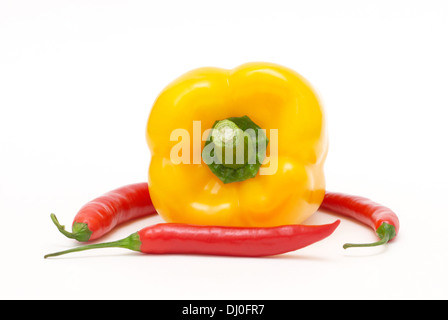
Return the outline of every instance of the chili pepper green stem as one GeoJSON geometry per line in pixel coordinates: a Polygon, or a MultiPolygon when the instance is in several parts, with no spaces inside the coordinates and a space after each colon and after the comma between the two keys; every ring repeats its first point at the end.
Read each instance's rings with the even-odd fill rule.
{"type": "Polygon", "coordinates": [[[77,238],[76,237],[74,234],[65,230],[65,226],[60,224],[56,217],[56,215],[52,213],[50,216],[53,222],[61,233],[63,234],[67,237],[73,239],[77,238]]]}
{"type": "Polygon", "coordinates": [[[84,223],[74,223],[73,226],[73,232],[69,232],[65,230],[65,226],[60,224],[55,214],[52,213],[50,216],[53,222],[61,233],[67,237],[73,239],[75,239],[82,242],[85,242],[89,240],[93,231],[89,230],[88,225],[84,223]]]}
{"type": "Polygon", "coordinates": [[[376,232],[380,239],[379,241],[373,243],[363,244],[356,244],[348,243],[343,245],[344,250],[345,249],[353,247],[371,247],[383,245],[387,243],[392,239],[394,238],[396,234],[396,230],[394,226],[390,224],[383,222],[380,226],[376,231],[376,232]]]}
{"type": "Polygon", "coordinates": [[[116,241],[112,242],[102,243],[87,245],[63,251],[48,254],[43,257],[45,258],[52,257],[66,254],[70,253],[77,252],[94,249],[107,248],[123,248],[135,251],[140,251],[141,243],[138,233],[134,233],[129,236],[123,239],[116,241]]]}

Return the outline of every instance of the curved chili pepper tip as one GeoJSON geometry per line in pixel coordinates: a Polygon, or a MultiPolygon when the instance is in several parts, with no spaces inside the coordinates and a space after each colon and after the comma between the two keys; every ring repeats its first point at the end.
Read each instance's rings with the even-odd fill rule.
{"type": "Polygon", "coordinates": [[[396,236],[396,228],[392,225],[388,223],[384,222],[380,225],[376,231],[376,232],[380,239],[379,241],[373,243],[363,244],[359,244],[347,243],[343,245],[344,250],[345,249],[353,247],[370,247],[383,245],[387,243],[391,240],[396,236]]]}
{"type": "Polygon", "coordinates": [[[50,214],[51,219],[60,232],[64,235],[69,238],[79,240],[77,241],[85,242],[89,240],[91,236],[92,232],[88,227],[88,225],[84,223],[76,223],[76,221],[73,225],[73,232],[68,232],[65,228],[65,226],[60,224],[54,213],[50,214]]]}
{"type": "Polygon", "coordinates": [[[364,197],[340,193],[330,192],[326,191],[325,196],[320,208],[345,216],[352,218],[372,228],[381,240],[368,244],[356,244],[348,243],[342,246],[345,249],[352,247],[369,247],[383,245],[394,239],[398,235],[400,225],[398,217],[391,209],[364,197]]]}

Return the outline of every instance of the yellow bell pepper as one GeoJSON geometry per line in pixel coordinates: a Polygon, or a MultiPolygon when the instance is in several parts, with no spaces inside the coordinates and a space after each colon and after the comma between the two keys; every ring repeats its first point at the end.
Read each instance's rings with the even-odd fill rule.
{"type": "MultiPolygon", "coordinates": [[[[324,162],[327,154],[328,144],[324,113],[315,93],[305,79],[292,70],[279,65],[268,63],[248,63],[231,70],[209,67],[193,70],[176,79],[163,90],[154,103],[147,124],[146,138],[152,155],[149,171],[149,187],[151,198],[159,214],[168,222],[208,225],[237,226],[255,226],[260,227],[301,223],[319,209],[325,193],[324,162]],[[210,154],[216,156],[220,146],[225,150],[224,155],[231,154],[223,147],[233,143],[235,148],[237,140],[243,141],[244,150],[248,151],[247,141],[252,141],[260,147],[265,147],[265,154],[256,159],[256,164],[249,164],[247,157],[233,165],[223,167],[224,178],[205,161],[204,155],[206,146],[211,143],[217,148],[210,154]],[[266,140],[251,140],[251,136],[237,134],[243,122],[251,123],[252,127],[263,129],[266,140]],[[226,180],[228,174],[236,178],[230,181],[226,180]]],[[[228,158],[223,159],[216,166],[223,166],[228,158]]]]}

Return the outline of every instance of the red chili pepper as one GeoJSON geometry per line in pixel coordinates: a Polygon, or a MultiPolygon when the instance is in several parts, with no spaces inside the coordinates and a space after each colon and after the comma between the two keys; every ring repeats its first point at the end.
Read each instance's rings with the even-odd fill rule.
{"type": "Polygon", "coordinates": [[[121,240],[112,242],[88,245],[46,255],[45,258],[56,256],[68,253],[100,248],[119,247],[150,254],[195,254],[254,257],[276,255],[300,249],[327,237],[336,229],[341,221],[337,220],[330,224],[316,226],[292,225],[264,228],[253,228],[204,226],[169,223],[159,224],[147,227],[121,240]]]}
{"type": "Polygon", "coordinates": [[[116,226],[125,222],[141,217],[155,214],[156,212],[149,195],[148,184],[145,182],[124,186],[109,192],[89,202],[80,209],[74,219],[71,232],[66,231],[64,226],[60,225],[55,215],[51,213],[51,218],[61,233],[68,237],[84,242],[97,239],[109,232],[116,226]]]}
{"type": "Polygon", "coordinates": [[[363,197],[338,193],[327,192],[320,208],[328,210],[341,215],[353,218],[370,227],[375,230],[380,239],[379,241],[368,244],[345,244],[343,248],[356,247],[365,247],[382,245],[394,239],[398,233],[399,229],[399,220],[397,216],[392,210],[369,199],[363,197]]]}

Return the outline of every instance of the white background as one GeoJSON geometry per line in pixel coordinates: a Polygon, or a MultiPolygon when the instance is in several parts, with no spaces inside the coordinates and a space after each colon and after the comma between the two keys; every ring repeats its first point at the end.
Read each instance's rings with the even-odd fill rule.
{"type": "MultiPolygon", "coordinates": [[[[378,299],[448,299],[448,214],[447,195],[448,37],[448,1],[195,1],[3,1],[0,6],[0,299],[378,299]],[[97,250],[44,260],[43,254],[73,247],[78,243],[61,236],[48,217],[54,211],[61,222],[69,226],[78,209],[87,201],[121,185],[146,180],[150,156],[145,140],[145,125],[153,101],[165,85],[184,72],[200,66],[234,67],[248,61],[267,61],[282,64],[296,70],[308,79],[319,93],[327,113],[331,146],[326,165],[327,189],[366,196],[394,209],[401,219],[401,231],[396,241],[383,248],[342,250],[342,243],[374,241],[377,236],[368,228],[346,218],[331,237],[304,249],[280,256],[259,259],[194,256],[148,256],[120,249],[97,250]]],[[[119,228],[103,239],[108,241],[122,238],[144,226],[163,221],[153,216],[119,228]]],[[[334,222],[335,216],[318,211],[306,224],[334,222]]]]}

